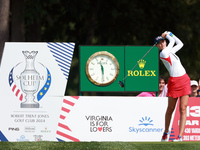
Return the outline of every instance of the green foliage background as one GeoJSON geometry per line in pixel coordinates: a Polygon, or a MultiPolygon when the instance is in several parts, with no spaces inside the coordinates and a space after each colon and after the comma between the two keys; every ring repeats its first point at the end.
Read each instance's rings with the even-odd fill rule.
{"type": "MultiPolygon", "coordinates": [[[[199,80],[200,66],[200,19],[200,0],[107,0],[109,1],[101,0],[24,0],[24,13],[23,17],[25,22],[25,41],[30,41],[28,37],[32,36],[35,32],[30,29],[30,25],[37,24],[34,28],[37,28],[41,42],[51,41],[56,42],[75,42],[76,45],[74,54],[66,92],[65,95],[79,95],[78,89],[79,85],[79,60],[79,45],[149,45],[154,45],[153,41],[156,36],[167,30],[172,32],[180,38],[183,42],[184,46],[177,54],[180,58],[184,67],[191,78],[192,79],[199,80]]],[[[169,77],[168,73],[162,63],[160,63],[160,73],[166,77],[169,77]]]]}

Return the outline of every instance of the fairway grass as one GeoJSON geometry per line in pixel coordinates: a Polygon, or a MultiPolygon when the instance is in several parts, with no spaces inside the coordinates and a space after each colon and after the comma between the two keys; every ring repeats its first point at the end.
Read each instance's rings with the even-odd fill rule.
{"type": "Polygon", "coordinates": [[[0,150],[199,150],[200,148],[200,142],[50,142],[40,141],[38,142],[0,142],[0,150]]]}

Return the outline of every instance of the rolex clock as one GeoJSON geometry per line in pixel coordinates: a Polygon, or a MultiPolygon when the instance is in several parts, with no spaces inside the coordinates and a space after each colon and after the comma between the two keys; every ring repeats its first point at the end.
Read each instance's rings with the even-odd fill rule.
{"type": "Polygon", "coordinates": [[[106,51],[99,51],[90,56],[88,60],[87,61],[85,69],[86,70],[86,74],[89,80],[94,84],[98,86],[106,86],[114,82],[116,79],[119,73],[119,64],[117,60],[114,55],[106,51]]]}

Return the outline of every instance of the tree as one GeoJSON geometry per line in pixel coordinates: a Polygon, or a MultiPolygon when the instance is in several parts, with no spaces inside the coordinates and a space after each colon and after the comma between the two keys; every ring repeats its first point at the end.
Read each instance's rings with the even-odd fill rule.
{"type": "Polygon", "coordinates": [[[11,41],[14,42],[21,42],[25,41],[25,33],[24,16],[24,0],[11,0],[11,21],[12,19],[11,24],[11,41]]]}
{"type": "Polygon", "coordinates": [[[10,4],[10,0],[1,0],[0,3],[0,61],[2,56],[4,45],[4,43],[9,41],[9,20],[10,4]]]}
{"type": "MultiPolygon", "coordinates": [[[[11,0],[11,24],[10,41],[17,41],[34,42],[38,41],[43,42],[75,42],[76,44],[72,62],[71,70],[69,75],[69,79],[67,87],[67,95],[78,95],[78,81],[79,75],[77,72],[78,68],[79,50],[79,45],[153,45],[153,38],[167,30],[174,32],[183,42],[184,46],[178,54],[187,72],[192,79],[196,79],[200,77],[200,68],[198,67],[200,64],[200,52],[199,48],[200,38],[199,21],[200,11],[198,8],[200,4],[200,0],[170,0],[166,1],[154,0],[141,0],[137,1],[129,0],[111,0],[107,1],[97,0],[86,0],[82,1],[78,0],[11,0]]],[[[9,41],[9,33],[8,29],[9,25],[9,0],[0,0],[0,39],[1,47],[5,41],[9,41]]],[[[164,74],[166,78],[169,75],[162,63],[160,63],[160,74],[164,74]]],[[[1,53],[4,48],[0,48],[1,53]]]]}

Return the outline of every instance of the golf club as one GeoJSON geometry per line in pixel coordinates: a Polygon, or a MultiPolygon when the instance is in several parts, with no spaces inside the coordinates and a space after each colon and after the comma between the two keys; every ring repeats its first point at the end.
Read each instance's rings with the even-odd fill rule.
{"type": "MultiPolygon", "coordinates": [[[[122,81],[118,81],[119,85],[123,88],[125,86],[123,82],[126,78],[128,75],[129,74],[127,74],[122,81]]],[[[141,60],[150,52],[152,48],[156,46],[157,43],[155,43],[148,51],[140,60],[141,60]]],[[[138,65],[140,61],[138,61],[135,66],[131,69],[131,71],[138,65]]]]}

